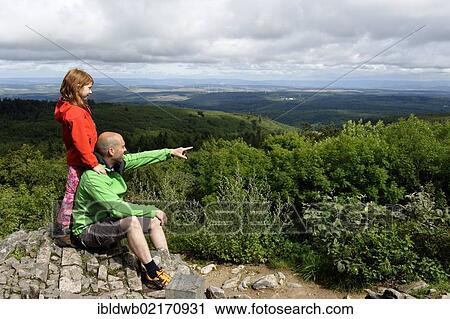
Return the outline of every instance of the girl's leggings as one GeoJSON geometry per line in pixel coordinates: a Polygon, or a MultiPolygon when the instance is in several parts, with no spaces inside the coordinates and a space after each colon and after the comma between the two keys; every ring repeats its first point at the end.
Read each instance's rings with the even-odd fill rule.
{"type": "Polygon", "coordinates": [[[68,174],[67,178],[65,195],[62,201],[58,214],[57,219],[57,223],[61,225],[65,228],[70,226],[71,219],[73,207],[74,199],[78,184],[79,184],[80,177],[83,171],[83,168],[74,166],[68,166],[68,174]]]}

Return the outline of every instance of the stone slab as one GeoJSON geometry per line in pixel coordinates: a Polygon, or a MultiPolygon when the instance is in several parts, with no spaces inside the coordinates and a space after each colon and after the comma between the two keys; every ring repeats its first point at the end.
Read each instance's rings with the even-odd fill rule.
{"type": "Polygon", "coordinates": [[[196,274],[192,274],[184,275],[179,274],[174,277],[165,290],[165,299],[204,299],[205,295],[204,278],[196,274]]]}

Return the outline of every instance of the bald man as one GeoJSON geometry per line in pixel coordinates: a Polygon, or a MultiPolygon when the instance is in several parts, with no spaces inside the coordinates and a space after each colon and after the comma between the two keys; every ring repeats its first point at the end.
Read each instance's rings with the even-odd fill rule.
{"type": "Polygon", "coordinates": [[[152,258],[144,233],[148,233],[155,248],[168,250],[166,238],[162,227],[167,219],[165,213],[154,206],[148,205],[139,205],[125,202],[122,198],[128,188],[122,176],[124,171],[145,165],[166,160],[172,156],[187,159],[186,152],[193,147],[170,149],[164,149],[131,154],[125,154],[126,150],[125,143],[121,135],[113,132],[103,132],[98,138],[96,146],[96,155],[99,162],[105,169],[107,174],[99,174],[92,170],[85,171],[80,178],[74,203],[72,232],[79,243],[86,248],[92,248],[109,247],[123,238],[127,238],[130,248],[136,255],[144,267],[143,278],[143,284],[161,289],[165,287],[171,280],[170,276],[156,265],[152,258]]]}

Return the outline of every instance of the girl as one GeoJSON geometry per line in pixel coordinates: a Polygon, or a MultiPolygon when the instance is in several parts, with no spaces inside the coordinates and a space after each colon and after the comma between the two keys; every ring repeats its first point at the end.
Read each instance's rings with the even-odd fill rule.
{"type": "Polygon", "coordinates": [[[61,96],[55,108],[55,118],[62,126],[63,139],[67,152],[67,156],[68,172],[65,195],[58,213],[57,220],[56,234],[64,243],[69,244],[70,232],[69,228],[71,219],[74,198],[81,174],[86,169],[92,169],[98,173],[106,174],[105,169],[99,163],[94,153],[94,149],[97,139],[97,134],[95,125],[92,118],[91,110],[87,102],[88,95],[92,93],[93,79],[90,75],[82,70],[76,69],[70,69],[64,77],[60,90],[61,96]]]}

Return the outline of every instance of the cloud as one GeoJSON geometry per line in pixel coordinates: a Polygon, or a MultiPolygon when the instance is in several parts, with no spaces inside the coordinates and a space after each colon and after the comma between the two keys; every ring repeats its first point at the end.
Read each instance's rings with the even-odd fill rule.
{"type": "Polygon", "coordinates": [[[383,65],[385,74],[389,70],[417,73],[417,69],[432,70],[447,70],[450,47],[450,26],[447,22],[450,5],[447,1],[377,0],[358,1],[354,0],[329,1],[269,0],[173,0],[157,1],[139,0],[128,2],[117,0],[73,0],[69,1],[31,0],[19,0],[13,1],[0,0],[0,60],[11,65],[24,63],[28,65],[53,64],[63,67],[74,58],[70,55],[25,27],[26,24],[78,57],[112,70],[116,68],[133,72],[168,69],[178,74],[200,72],[245,72],[267,74],[272,66],[274,75],[287,71],[315,70],[316,74],[327,72],[342,72],[368,59],[413,30],[423,25],[427,27],[373,61],[373,65],[383,65]],[[137,68],[132,65],[147,66],[137,68]]]}

